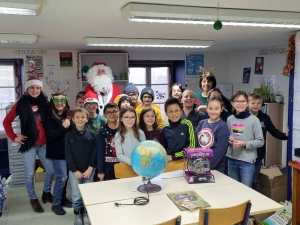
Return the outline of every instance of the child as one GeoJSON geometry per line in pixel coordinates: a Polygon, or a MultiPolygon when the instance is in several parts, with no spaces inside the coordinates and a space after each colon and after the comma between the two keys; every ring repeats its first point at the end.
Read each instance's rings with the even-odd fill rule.
{"type": "Polygon", "coordinates": [[[80,91],[76,96],[75,106],[78,107],[83,107],[83,101],[84,95],[87,93],[84,91],[80,91]]]}
{"type": "Polygon", "coordinates": [[[171,97],[177,98],[180,102],[182,95],[182,94],[184,91],[184,89],[181,84],[175,83],[171,86],[169,94],[170,98],[171,97]]]}
{"type": "Polygon", "coordinates": [[[11,109],[4,119],[2,124],[7,135],[11,140],[20,144],[19,152],[21,153],[25,169],[25,176],[24,176],[27,192],[30,199],[30,203],[34,211],[38,213],[43,213],[44,211],[39,202],[34,189],[34,180],[36,156],[37,155],[46,170],[46,175],[44,179],[44,183],[42,199],[45,203],[48,201],[52,203],[52,196],[50,192],[54,173],[53,165],[51,160],[46,158],[46,136],[44,128],[48,112],[48,104],[46,96],[42,90],[42,81],[37,78],[30,78],[25,83],[25,93],[11,109]],[[21,134],[19,135],[15,134],[12,125],[12,123],[17,116],[19,116],[21,128],[21,134]]]}
{"type": "Polygon", "coordinates": [[[229,144],[226,156],[228,157],[228,175],[232,178],[242,183],[251,188],[252,186],[252,181],[255,167],[255,163],[257,156],[257,148],[264,146],[264,140],[261,127],[259,120],[256,116],[252,115],[247,111],[248,103],[248,98],[247,94],[243,91],[238,91],[233,95],[231,99],[232,105],[235,110],[235,114],[231,115],[227,120],[227,125],[230,132],[229,144]]]}
{"type": "Polygon", "coordinates": [[[121,109],[125,106],[132,106],[133,104],[131,99],[126,95],[125,95],[121,97],[118,103],[118,104],[119,109],[121,109]]]}
{"type": "Polygon", "coordinates": [[[115,135],[117,131],[119,115],[119,110],[118,106],[114,103],[107,103],[104,108],[104,115],[108,122],[102,127],[101,127],[97,136],[97,159],[98,177],[101,181],[106,180],[110,180],[115,179],[114,168],[114,164],[118,162],[116,155],[115,146],[115,135]]]}
{"type": "MultiPolygon", "coordinates": [[[[76,126],[72,126],[70,131],[66,134],[65,141],[65,151],[66,159],[69,170],[69,178],[71,186],[72,192],[72,201],[74,209],[74,213],[76,217],[75,221],[80,220],[84,210],[84,206],[79,189],[78,184],[90,183],[93,182],[94,170],[96,163],[96,136],[94,131],[85,127],[85,126],[88,121],[88,117],[89,113],[83,108],[75,108],[74,110],[72,119],[76,126]]],[[[87,215],[85,214],[84,220],[88,220],[87,215]]]]}
{"type": "Polygon", "coordinates": [[[102,116],[101,115],[96,113],[96,111],[98,108],[98,95],[95,93],[91,91],[88,91],[84,96],[84,100],[83,104],[84,108],[88,111],[89,115],[88,118],[87,127],[91,129],[95,132],[96,136],[98,133],[100,128],[105,125],[106,121],[106,119],[102,116]]]}
{"type": "Polygon", "coordinates": [[[141,113],[141,111],[145,108],[143,107],[151,106],[154,110],[156,114],[157,118],[157,122],[158,126],[162,128],[164,126],[164,122],[162,116],[159,106],[156,105],[152,103],[154,98],[154,94],[153,90],[149,87],[145,87],[141,92],[141,99],[143,103],[136,108],[136,111],[138,118],[137,117],[138,121],[141,113]]]}
{"type": "Polygon", "coordinates": [[[165,103],[164,107],[167,116],[169,120],[169,124],[164,127],[162,132],[164,141],[166,146],[167,155],[168,161],[182,159],[184,154],[183,148],[194,148],[196,143],[195,142],[195,138],[193,125],[190,121],[186,119],[182,119],[183,107],[179,100],[175,98],[169,98],[165,103]]]}
{"type": "Polygon", "coordinates": [[[146,139],[147,140],[153,140],[158,142],[163,146],[165,146],[164,143],[162,135],[162,129],[158,127],[156,119],[157,119],[156,116],[154,109],[148,106],[143,109],[140,115],[139,122],[139,126],[141,130],[145,133],[146,139]]]}
{"type": "Polygon", "coordinates": [[[67,172],[67,164],[65,158],[65,134],[69,131],[70,125],[70,121],[67,114],[70,107],[68,106],[67,96],[62,93],[57,93],[51,96],[49,111],[49,117],[46,124],[47,143],[46,152],[46,157],[51,159],[53,164],[56,175],[56,179],[54,187],[53,196],[53,201],[52,210],[55,214],[60,215],[66,214],[66,211],[61,207],[64,206],[72,207],[71,202],[66,198],[65,193],[63,195],[64,188],[66,185],[66,181],[68,177],[67,172]]]}
{"type": "MultiPolygon", "coordinates": [[[[262,99],[261,95],[253,93],[249,95],[249,108],[252,115],[256,116],[259,120],[261,125],[264,138],[266,141],[266,135],[267,131],[274,137],[281,140],[287,140],[289,132],[288,128],[285,134],[276,129],[268,115],[260,111],[262,107],[262,99]]],[[[258,154],[255,164],[255,170],[252,183],[252,187],[255,191],[257,189],[257,185],[261,167],[262,166],[262,162],[265,157],[266,151],[266,144],[264,143],[265,144],[261,147],[257,149],[257,156],[258,154]]]]}
{"type": "Polygon", "coordinates": [[[137,87],[132,83],[130,82],[126,88],[125,89],[124,93],[131,98],[132,102],[132,105],[136,110],[137,106],[138,106],[142,104],[143,103],[138,101],[139,91],[137,87]]]}
{"type": "MultiPolygon", "coordinates": [[[[86,93],[87,92],[81,91],[77,93],[75,103],[75,107],[83,107],[83,98],[86,93]]],[[[73,110],[69,110],[68,113],[68,115],[71,119],[73,112],[73,110]]]]}
{"type": "Polygon", "coordinates": [[[188,89],[182,93],[182,96],[181,101],[183,105],[183,111],[182,118],[185,119],[190,120],[194,127],[194,129],[195,129],[200,121],[204,119],[204,114],[195,108],[195,100],[194,93],[192,90],[188,89]]]}
{"type": "Polygon", "coordinates": [[[230,134],[226,124],[223,120],[220,119],[220,115],[224,107],[221,99],[216,97],[208,98],[207,105],[207,111],[209,118],[204,120],[200,121],[196,129],[197,141],[198,146],[211,148],[213,150],[214,154],[213,158],[210,159],[210,168],[215,169],[224,174],[225,168],[225,156],[227,149],[229,136],[230,134]]]}
{"type": "Polygon", "coordinates": [[[118,127],[118,131],[115,136],[115,146],[118,160],[121,162],[128,163],[126,164],[131,165],[131,153],[133,149],[138,143],[146,140],[144,132],[142,130],[138,129],[136,113],[133,107],[129,106],[125,106],[122,110],[121,108],[119,119],[120,117],[120,122],[118,127]]]}
{"type": "MultiPolygon", "coordinates": [[[[222,99],[222,93],[218,88],[214,88],[210,90],[207,95],[207,99],[214,97],[218,97],[218,98],[222,99]]],[[[226,106],[224,106],[220,116],[221,119],[226,122],[228,117],[232,114],[230,113],[229,113],[225,107],[226,106]]],[[[208,116],[207,111],[204,111],[204,117],[205,119],[209,118],[209,114],[208,116]]]]}

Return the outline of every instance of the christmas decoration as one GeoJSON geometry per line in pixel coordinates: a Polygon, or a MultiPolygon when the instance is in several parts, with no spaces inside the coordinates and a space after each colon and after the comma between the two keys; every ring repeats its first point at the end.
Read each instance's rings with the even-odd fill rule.
{"type": "Polygon", "coordinates": [[[288,40],[287,55],[286,60],[286,64],[283,68],[283,70],[282,74],[285,76],[289,76],[292,69],[294,69],[295,51],[295,34],[294,34],[290,36],[288,40]]]}
{"type": "Polygon", "coordinates": [[[219,3],[218,1],[217,15],[217,19],[214,24],[213,26],[215,30],[220,30],[222,27],[222,23],[219,19],[219,3]]]}

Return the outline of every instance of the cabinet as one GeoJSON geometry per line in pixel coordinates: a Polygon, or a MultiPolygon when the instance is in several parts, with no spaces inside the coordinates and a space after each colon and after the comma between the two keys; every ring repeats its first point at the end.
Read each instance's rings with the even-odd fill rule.
{"type": "MultiPolygon", "coordinates": [[[[21,187],[25,186],[25,178],[24,180],[25,169],[21,153],[18,152],[20,147],[20,144],[16,142],[12,142],[8,137],[7,139],[8,147],[9,165],[9,169],[12,176],[12,178],[10,182],[10,187],[21,187]]],[[[19,117],[16,117],[12,124],[13,130],[18,136],[21,132],[19,117]]],[[[12,106],[8,106],[6,109],[7,114],[10,110],[12,106]]]]}
{"type": "Polygon", "coordinates": [[[299,204],[300,196],[300,188],[299,190],[300,182],[300,168],[299,164],[297,164],[291,161],[287,164],[292,167],[292,204],[293,202],[292,211],[292,224],[299,225],[300,223],[300,202],[299,204]]]}
{"type": "MultiPolygon", "coordinates": [[[[264,166],[268,166],[277,164],[281,164],[282,154],[282,141],[274,137],[268,132],[267,131],[266,142],[266,154],[264,166]]],[[[284,105],[280,103],[266,103],[263,112],[266,113],[271,119],[271,120],[276,128],[280,131],[284,130],[283,129],[283,109],[284,105]]]]}
{"type": "Polygon", "coordinates": [[[85,88],[88,84],[88,82],[84,80],[84,77],[82,73],[82,68],[87,65],[90,69],[92,67],[93,63],[98,62],[104,62],[110,67],[115,78],[114,83],[118,85],[122,92],[123,92],[125,88],[128,84],[128,53],[80,53],[78,54],[79,64],[80,73],[79,82],[79,90],[84,90],[85,88]],[[121,79],[121,73],[126,73],[126,79],[124,80],[121,79]]]}

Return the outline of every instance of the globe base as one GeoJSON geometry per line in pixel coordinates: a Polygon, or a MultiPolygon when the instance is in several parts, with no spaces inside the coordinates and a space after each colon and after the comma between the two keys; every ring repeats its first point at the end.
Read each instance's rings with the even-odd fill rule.
{"type": "MultiPolygon", "coordinates": [[[[140,185],[137,189],[139,192],[144,193],[155,193],[161,191],[162,188],[160,188],[162,187],[156,184],[152,184],[150,180],[147,180],[149,181],[145,184],[140,185]]],[[[145,180],[147,179],[142,179],[145,180]]]]}

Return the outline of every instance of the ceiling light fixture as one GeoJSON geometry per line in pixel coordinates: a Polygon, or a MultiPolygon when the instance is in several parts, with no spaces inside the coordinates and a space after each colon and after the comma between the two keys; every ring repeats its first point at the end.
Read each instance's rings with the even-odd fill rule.
{"type": "Polygon", "coordinates": [[[0,43],[21,43],[32,44],[37,42],[38,37],[37,35],[25,34],[0,34],[0,43]]]}
{"type": "Polygon", "coordinates": [[[205,48],[209,47],[213,45],[213,41],[191,40],[186,40],[164,39],[156,39],[122,38],[103,38],[91,37],[87,37],[85,38],[84,39],[84,43],[88,46],[98,46],[119,47],[154,47],[175,48],[205,48]]]}
{"type": "MultiPolygon", "coordinates": [[[[215,22],[216,8],[185,6],[163,5],[130,3],[123,7],[121,11],[122,17],[125,21],[134,22],[166,23],[180,24],[213,25],[215,22]]],[[[264,27],[289,28],[300,29],[300,13],[296,12],[269,11],[263,10],[232,9],[219,8],[218,16],[222,17],[222,24],[225,26],[241,26],[264,27]]]]}
{"type": "Polygon", "coordinates": [[[25,15],[36,16],[40,15],[43,9],[43,0],[24,0],[14,1],[4,0],[0,0],[0,14],[20,15],[25,15]]]}

